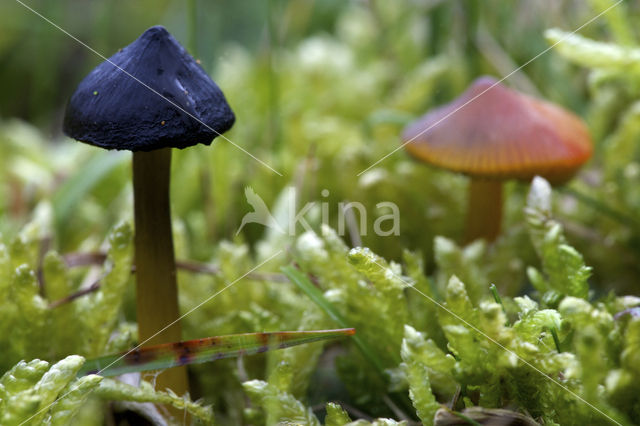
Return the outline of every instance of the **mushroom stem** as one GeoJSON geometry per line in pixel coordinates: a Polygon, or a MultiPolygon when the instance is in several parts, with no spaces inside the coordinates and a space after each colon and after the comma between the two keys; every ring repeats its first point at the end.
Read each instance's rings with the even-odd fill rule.
{"type": "MultiPolygon", "coordinates": [[[[166,148],[148,152],[133,152],[133,161],[134,213],[135,217],[135,255],[137,294],[137,314],[139,341],[149,345],[181,341],[181,327],[179,321],[178,296],[176,280],[176,271],[171,223],[169,192],[171,156],[171,148],[166,148]]],[[[185,367],[176,367],[168,370],[159,375],[156,382],[156,389],[170,388],[180,396],[188,390],[187,376],[185,367]]]]}
{"type": "Polygon", "coordinates": [[[500,232],[502,213],[502,182],[499,180],[492,180],[472,177],[469,188],[467,217],[466,242],[470,242],[477,239],[482,238],[489,242],[494,241],[500,232]]]}

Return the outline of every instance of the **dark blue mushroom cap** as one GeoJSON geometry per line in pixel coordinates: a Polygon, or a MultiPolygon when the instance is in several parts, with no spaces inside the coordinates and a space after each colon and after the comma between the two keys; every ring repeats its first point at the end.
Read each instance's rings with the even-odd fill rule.
{"type": "Polygon", "coordinates": [[[92,70],[81,82],[67,105],[63,129],[68,136],[83,142],[104,148],[137,151],[148,151],[168,147],[183,148],[200,143],[209,145],[214,138],[232,127],[235,117],[222,92],[202,68],[173,37],[167,30],[160,26],[155,26],[148,29],[135,41],[92,70]]]}

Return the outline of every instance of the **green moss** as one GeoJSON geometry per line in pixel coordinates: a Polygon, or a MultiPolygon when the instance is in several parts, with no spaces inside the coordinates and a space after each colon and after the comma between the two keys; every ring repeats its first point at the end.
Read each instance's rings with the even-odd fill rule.
{"type": "MultiPolygon", "coordinates": [[[[399,0],[392,2],[300,2],[274,2],[274,9],[287,19],[275,43],[256,53],[239,46],[214,46],[221,58],[215,75],[239,118],[228,137],[284,175],[277,176],[226,142],[174,152],[172,204],[177,259],[207,262],[206,273],[179,270],[181,312],[197,308],[183,319],[185,339],[235,333],[354,326],[355,337],[190,367],[195,392],[205,400],[197,405],[143,383],[137,388],[94,376],[74,378],[79,356],[95,357],[131,348],[137,341],[131,275],[131,195],[128,157],[65,141],[52,142],[32,126],[18,120],[0,121],[0,364],[0,424],[18,423],[53,402],[36,420],[59,424],[102,418],[104,401],[151,401],[185,409],[200,421],[222,424],[272,424],[285,420],[319,424],[401,424],[404,417],[430,425],[439,406],[505,408],[527,414],[544,424],[583,424],[640,423],[640,325],[626,309],[640,306],[637,290],[640,250],[640,148],[640,77],[638,41],[632,25],[638,11],[624,1],[575,35],[552,29],[545,37],[558,45],[506,81],[512,86],[545,95],[585,116],[595,143],[594,160],[564,188],[553,189],[543,181],[505,185],[504,233],[492,244],[459,245],[464,219],[467,178],[420,164],[400,151],[367,168],[398,146],[403,126],[433,107],[458,95],[472,78],[485,73],[506,75],[500,60],[522,64],[548,47],[542,34],[549,17],[536,2],[478,2],[478,55],[465,56],[473,47],[472,17],[458,3],[399,0]],[[299,226],[293,236],[250,223],[237,235],[243,215],[251,210],[242,189],[249,186],[263,199],[281,226],[293,215],[289,206],[315,202],[305,217],[310,229],[299,226]],[[339,225],[338,202],[358,201],[368,209],[367,232],[361,244],[339,225]],[[401,211],[400,235],[380,236],[371,231],[381,201],[393,201],[401,211]],[[67,267],[68,253],[108,252],[105,265],[67,267]],[[328,8],[323,34],[298,28],[328,8]],[[68,303],[56,303],[95,283],[100,287],[68,303]],[[285,265],[302,280],[294,285],[279,271],[285,265]],[[278,252],[279,256],[244,277],[245,273],[278,252]],[[493,283],[503,303],[498,305],[489,289],[493,283]]],[[[615,2],[592,0],[554,9],[554,20],[574,29],[615,2]]]]}

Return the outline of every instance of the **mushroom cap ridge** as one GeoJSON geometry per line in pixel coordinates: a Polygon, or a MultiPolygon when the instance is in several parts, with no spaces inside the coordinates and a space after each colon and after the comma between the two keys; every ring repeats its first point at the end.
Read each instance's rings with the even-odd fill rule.
{"type": "Polygon", "coordinates": [[[476,80],[462,95],[452,102],[429,112],[406,128],[403,135],[406,150],[416,158],[439,167],[477,177],[500,179],[513,179],[529,180],[538,174],[555,184],[566,182],[592,154],[592,144],[587,127],[579,117],[556,105],[511,90],[489,77],[483,77],[476,80]]]}
{"type": "Polygon", "coordinates": [[[148,151],[168,147],[183,148],[200,143],[209,145],[215,137],[231,128],[235,117],[222,92],[202,68],[172,36],[162,26],[155,26],[148,29],[135,41],[92,70],[81,82],[67,105],[63,129],[68,136],[86,143],[108,149],[123,149],[133,151],[148,151]],[[189,113],[181,111],[166,98],[189,113]],[[159,93],[153,93],[146,85],[159,93]],[[207,124],[210,128],[201,124],[198,120],[207,124]]]}

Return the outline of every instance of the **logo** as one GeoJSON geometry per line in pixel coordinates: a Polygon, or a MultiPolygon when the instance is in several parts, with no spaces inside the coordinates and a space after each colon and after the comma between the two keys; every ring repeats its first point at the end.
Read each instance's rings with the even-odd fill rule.
{"type": "Polygon", "coordinates": [[[248,203],[253,207],[254,211],[244,215],[240,227],[236,233],[237,236],[247,223],[254,223],[261,224],[280,233],[285,234],[285,232],[275,219],[266,205],[263,199],[250,187],[245,187],[245,196],[248,203]]]}
{"type": "MultiPolygon", "coordinates": [[[[260,224],[274,232],[285,235],[295,236],[299,230],[312,231],[312,227],[309,222],[315,223],[319,220],[322,224],[329,225],[331,217],[330,203],[326,201],[317,201],[309,202],[298,209],[297,192],[294,187],[286,187],[276,201],[273,213],[261,197],[250,187],[245,187],[245,193],[246,201],[254,210],[245,214],[236,233],[237,236],[247,224],[260,224]]],[[[347,231],[353,239],[355,233],[360,236],[366,236],[369,228],[367,209],[365,205],[359,202],[337,202],[337,234],[343,237],[347,231]]],[[[400,214],[398,206],[394,202],[385,201],[375,204],[373,231],[376,236],[383,236],[400,235],[400,214]]],[[[326,188],[321,191],[321,196],[326,199],[330,193],[326,188]]]]}

